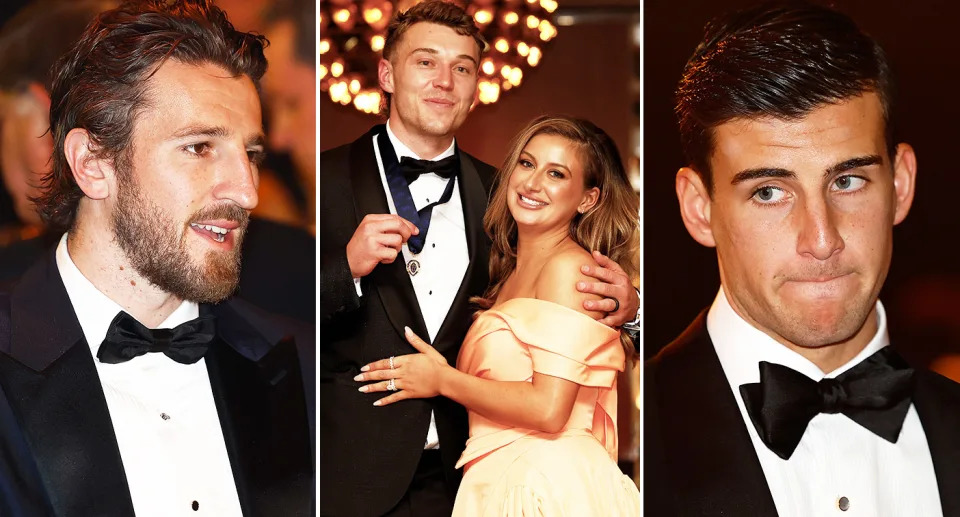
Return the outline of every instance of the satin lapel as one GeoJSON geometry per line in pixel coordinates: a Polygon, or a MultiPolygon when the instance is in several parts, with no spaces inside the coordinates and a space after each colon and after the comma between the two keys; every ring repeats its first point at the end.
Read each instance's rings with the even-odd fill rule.
{"type": "Polygon", "coordinates": [[[470,296],[481,295],[489,283],[488,260],[490,245],[483,228],[483,220],[487,203],[487,194],[472,159],[462,152],[460,154],[461,172],[459,185],[464,217],[469,257],[469,263],[457,294],[433,343],[442,352],[444,348],[458,349],[471,321],[468,314],[470,296]]]}
{"type": "MultiPolygon", "coordinates": [[[[284,339],[259,358],[260,354],[269,343],[239,342],[231,337],[230,344],[218,337],[204,358],[210,378],[211,385],[244,516],[297,515],[310,515],[314,482],[309,432],[301,372],[294,341],[290,338],[284,339]],[[258,360],[252,360],[249,355],[254,353],[258,360]]],[[[253,335],[254,330],[233,311],[226,308],[217,311],[218,328],[223,327],[253,335]]]]}
{"type": "MultiPolygon", "coordinates": [[[[390,264],[379,264],[361,283],[361,288],[365,294],[374,289],[378,293],[390,322],[402,340],[404,326],[408,326],[421,336],[428,335],[414,290],[401,255],[396,260],[390,264]]],[[[372,137],[381,126],[377,126],[353,144],[350,155],[350,170],[354,196],[357,226],[367,214],[389,214],[390,212],[375,156],[372,137]]]]}
{"type": "Polygon", "coordinates": [[[660,353],[656,381],[664,451],[672,484],[677,490],[676,499],[686,515],[732,515],[769,516],[777,513],[761,467],[733,394],[730,389],[705,327],[705,311],[677,340],[660,353]]]}
{"type": "Polygon", "coordinates": [[[39,472],[55,513],[59,515],[133,515],[133,507],[114,431],[95,365],[58,273],[51,252],[45,260],[26,273],[11,295],[11,346],[0,355],[0,380],[35,458],[39,472]]]}
{"type": "Polygon", "coordinates": [[[960,517],[960,439],[960,386],[953,382],[930,372],[918,372],[918,380],[913,399],[914,404],[924,429],[934,466],[944,517],[960,517]]]}

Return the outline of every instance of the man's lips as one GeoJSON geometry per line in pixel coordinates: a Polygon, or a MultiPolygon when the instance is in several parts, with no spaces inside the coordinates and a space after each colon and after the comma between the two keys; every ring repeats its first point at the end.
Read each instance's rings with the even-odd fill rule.
{"type": "Polygon", "coordinates": [[[786,282],[805,283],[825,283],[840,279],[841,279],[852,274],[852,271],[847,273],[843,273],[809,276],[805,276],[793,278],[789,278],[786,282]]]}
{"type": "Polygon", "coordinates": [[[456,103],[452,100],[441,98],[429,98],[425,100],[426,102],[439,107],[447,107],[452,106],[456,103]]]}
{"type": "Polygon", "coordinates": [[[198,233],[218,243],[223,243],[232,238],[232,232],[241,226],[240,222],[228,220],[215,220],[211,221],[202,221],[190,223],[190,227],[198,233]]]}

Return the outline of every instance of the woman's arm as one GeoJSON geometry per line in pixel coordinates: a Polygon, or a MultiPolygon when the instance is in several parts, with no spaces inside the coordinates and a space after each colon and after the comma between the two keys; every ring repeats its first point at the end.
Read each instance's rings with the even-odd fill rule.
{"type": "MultiPolygon", "coordinates": [[[[424,398],[443,395],[488,418],[503,424],[548,432],[557,432],[567,423],[580,386],[572,381],[534,371],[532,381],[497,381],[479,378],[450,367],[439,353],[407,328],[405,334],[409,343],[421,353],[396,357],[390,370],[390,360],[381,360],[366,366],[356,380],[361,381],[379,380],[380,382],[360,387],[361,391],[368,392],[386,391],[392,378],[397,392],[376,401],[374,405],[383,405],[410,398],[424,398]]],[[[584,252],[582,254],[562,253],[545,264],[536,282],[536,298],[557,303],[587,314],[583,306],[584,299],[596,296],[577,292],[574,288],[576,280],[581,279],[580,267],[590,256],[584,252]]]]}
{"type": "Polygon", "coordinates": [[[371,363],[367,371],[356,378],[361,381],[378,380],[382,381],[364,386],[360,390],[368,393],[388,390],[389,379],[393,378],[398,391],[376,401],[374,405],[384,405],[410,398],[426,398],[441,395],[451,399],[491,420],[507,425],[552,433],[560,431],[567,422],[577,395],[579,384],[564,379],[534,372],[532,382],[520,381],[497,381],[484,379],[462,372],[448,365],[442,355],[407,328],[406,339],[421,353],[394,357],[394,370],[389,368],[389,359],[371,363]]]}

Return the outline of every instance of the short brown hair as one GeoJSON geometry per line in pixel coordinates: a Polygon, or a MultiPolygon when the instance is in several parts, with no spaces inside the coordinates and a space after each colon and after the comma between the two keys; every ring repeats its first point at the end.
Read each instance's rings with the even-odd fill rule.
{"type": "MultiPolygon", "coordinates": [[[[481,54],[486,50],[487,43],[482,36],[472,17],[458,5],[444,0],[427,0],[409,8],[405,11],[399,13],[389,22],[382,52],[383,59],[392,60],[395,49],[408,29],[415,24],[423,22],[432,23],[448,27],[452,29],[460,35],[473,37],[478,46],[481,54]]],[[[383,91],[383,98],[382,111],[385,115],[389,113],[391,93],[383,91]]]]}
{"type": "Polygon", "coordinates": [[[266,41],[264,37],[235,30],[223,11],[207,0],[140,0],[100,14],[88,27],[74,46],[54,67],[51,95],[50,127],[54,142],[52,169],[44,178],[43,193],[34,201],[43,219],[52,226],[68,228],[73,225],[78,205],[84,195],[74,180],[64,152],[65,137],[73,128],[82,128],[88,132],[98,155],[113,160],[120,171],[127,168],[135,119],[146,106],[147,81],[168,58],[190,65],[213,64],[236,76],[247,75],[257,86],[266,69],[263,51],[266,41]]]}

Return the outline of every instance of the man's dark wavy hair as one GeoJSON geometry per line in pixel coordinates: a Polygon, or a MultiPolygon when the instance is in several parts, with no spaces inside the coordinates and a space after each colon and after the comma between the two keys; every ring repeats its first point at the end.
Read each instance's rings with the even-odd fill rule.
{"type": "Polygon", "coordinates": [[[141,0],[126,3],[116,9],[101,13],[86,29],[80,39],[57,63],[52,71],[50,126],[54,142],[51,172],[45,176],[43,193],[35,202],[42,217],[51,227],[72,228],[82,192],[75,182],[64,154],[65,136],[74,128],[86,129],[98,156],[112,160],[118,171],[128,170],[131,138],[137,115],[150,105],[146,82],[168,58],[189,65],[213,64],[238,77],[246,74],[259,87],[259,80],[267,69],[263,51],[266,42],[265,37],[235,30],[223,11],[208,0],[141,0]]]}
{"type": "Polygon", "coordinates": [[[714,149],[714,128],[730,120],[772,117],[783,120],[797,120],[819,107],[870,92],[878,94],[883,110],[887,148],[891,158],[895,152],[892,115],[894,96],[893,79],[885,53],[875,41],[861,31],[850,18],[836,11],[809,3],[794,2],[790,3],[771,3],[721,16],[706,25],[704,39],[687,62],[676,92],[676,109],[682,144],[688,163],[701,177],[712,193],[713,185],[710,159],[714,149]]]}

